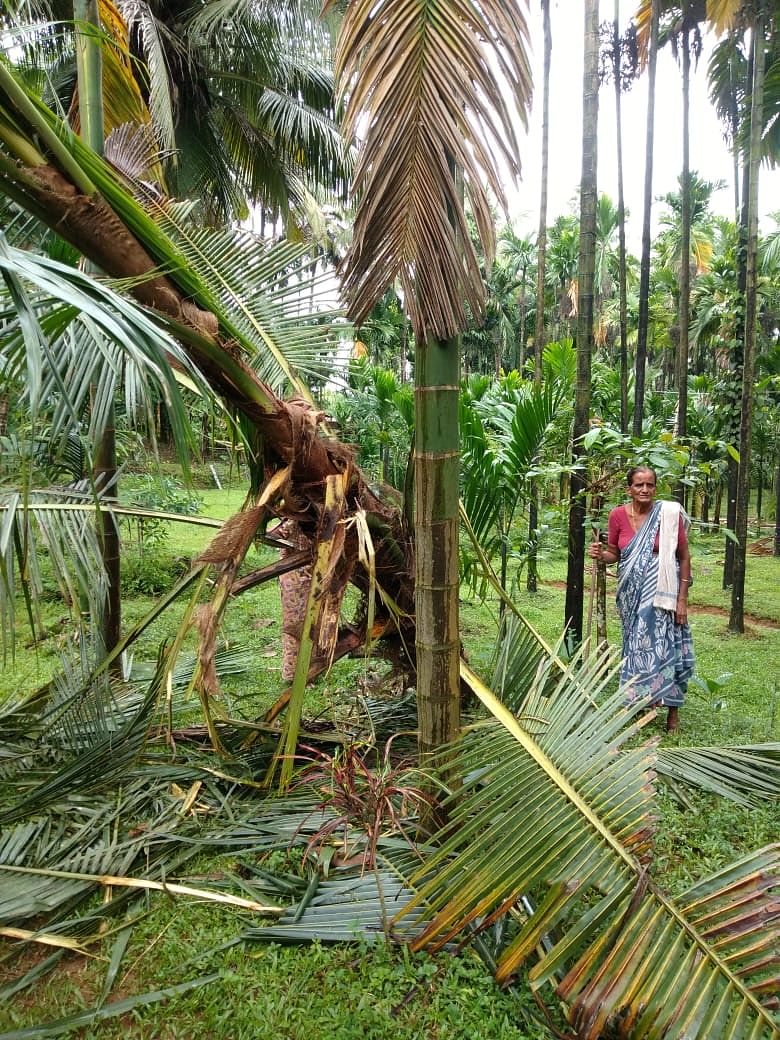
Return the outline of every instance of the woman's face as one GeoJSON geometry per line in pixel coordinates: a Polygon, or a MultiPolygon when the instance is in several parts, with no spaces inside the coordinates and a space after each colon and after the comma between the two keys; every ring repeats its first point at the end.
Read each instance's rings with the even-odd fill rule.
{"type": "Polygon", "coordinates": [[[633,474],[631,483],[628,487],[628,497],[639,507],[650,505],[654,500],[657,490],[656,483],[656,479],[652,471],[646,470],[639,470],[633,474]]]}

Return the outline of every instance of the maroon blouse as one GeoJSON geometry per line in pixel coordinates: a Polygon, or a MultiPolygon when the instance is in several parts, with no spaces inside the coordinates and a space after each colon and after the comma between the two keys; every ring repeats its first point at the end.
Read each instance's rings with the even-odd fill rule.
{"type": "MultiPolygon", "coordinates": [[[[626,505],[621,505],[610,512],[608,523],[608,545],[615,546],[622,552],[634,536],[635,533],[631,525],[626,505]]],[[[678,546],[687,544],[687,536],[681,515],[680,515],[678,533],[678,546]]],[[[660,525],[656,534],[653,548],[653,552],[658,553],[660,525]]]]}

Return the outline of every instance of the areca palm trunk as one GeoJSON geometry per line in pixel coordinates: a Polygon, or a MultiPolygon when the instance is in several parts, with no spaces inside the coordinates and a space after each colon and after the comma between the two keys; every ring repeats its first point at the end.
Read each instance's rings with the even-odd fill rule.
{"type": "Polygon", "coordinates": [[[748,179],[748,205],[744,350],[742,382],[740,453],[738,472],[735,531],[737,542],[734,553],[734,566],[729,630],[735,632],[744,633],[744,593],[746,562],[746,547],[750,484],[750,461],[756,353],[757,313],[758,198],[763,104],[764,72],[764,46],[765,6],[760,2],[752,33],[753,71],[751,99],[748,179]]]}
{"type": "MultiPolygon", "coordinates": [[[[534,346],[534,382],[538,389],[542,384],[542,357],[544,345],[544,322],[546,266],[547,220],[549,166],[549,134],[550,78],[552,41],[549,0],[541,0],[542,9],[544,46],[543,55],[543,86],[541,164],[541,178],[538,233],[537,238],[537,268],[534,346]]],[[[526,585],[529,592],[536,592],[538,585],[538,571],[535,544],[538,528],[538,511],[539,493],[538,482],[533,480],[530,487],[529,502],[529,533],[531,544],[528,560],[526,585]]]]}
{"type": "Polygon", "coordinates": [[[417,345],[415,361],[415,587],[417,692],[420,757],[422,761],[438,747],[455,739],[459,729],[459,672],[458,483],[459,461],[458,400],[459,353],[456,340],[433,340],[417,345]]]}
{"type": "Polygon", "coordinates": [[[584,31],[585,44],[583,90],[583,148],[582,152],[580,234],[578,278],[577,365],[573,435],[573,460],[575,467],[571,477],[568,534],[568,559],[565,619],[570,645],[581,642],[583,625],[586,495],[587,481],[582,468],[586,452],[582,441],[589,428],[591,393],[591,362],[592,358],[597,197],[598,63],[599,52],[598,0],[586,0],[584,31]]]}
{"type": "Polygon", "coordinates": [[[627,328],[626,247],[623,161],[622,120],[622,60],[619,22],[620,0],[615,0],[613,26],[613,46],[617,163],[618,207],[619,263],[619,326],[620,348],[620,413],[621,433],[628,433],[628,373],[627,328]]]}
{"type": "MultiPolygon", "coordinates": [[[[100,18],[97,0],[73,0],[74,19],[79,30],[76,34],[76,49],[81,135],[95,152],[102,155],[104,138],[103,119],[102,52],[91,30],[99,32],[100,18]]],[[[102,509],[96,514],[102,558],[107,580],[106,600],[100,621],[104,651],[109,652],[119,643],[121,635],[121,556],[118,524],[111,510],[102,509]]],[[[96,490],[116,498],[117,465],[115,431],[115,409],[113,401],[106,414],[106,419],[94,459],[93,474],[96,490]]],[[[122,668],[118,659],[113,666],[116,671],[122,668]]]]}
{"type": "MultiPolygon", "coordinates": [[[[681,183],[681,222],[679,319],[679,334],[676,364],[676,372],[678,396],[677,436],[683,442],[687,434],[687,406],[690,298],[691,222],[690,145],[689,123],[690,67],[690,31],[686,28],[683,33],[682,54],[683,164],[681,183]]],[[[684,505],[685,485],[681,479],[676,490],[676,498],[684,505]]]]}
{"type": "Polygon", "coordinates": [[[651,226],[654,133],[655,89],[658,44],[660,0],[651,0],[650,38],[648,56],[648,90],[645,159],[645,174],[643,204],[642,246],[640,270],[638,326],[635,362],[634,404],[632,432],[636,438],[642,434],[648,335],[651,244],[651,226]]]}
{"type": "MultiPolygon", "coordinates": [[[[745,317],[744,310],[747,286],[747,247],[749,216],[750,176],[750,162],[749,149],[742,148],[742,201],[737,222],[737,248],[736,253],[737,295],[742,307],[741,315],[737,315],[735,338],[729,359],[729,378],[724,389],[727,418],[727,436],[733,445],[739,441],[741,430],[741,395],[744,354],[745,317]]],[[[739,469],[737,460],[729,453],[726,486],[726,527],[732,533],[736,527],[739,469]]],[[[722,586],[725,590],[733,587],[734,573],[735,543],[728,536],[725,540],[722,586]]],[[[748,60],[747,81],[753,82],[753,54],[752,49],[748,60]]]]}

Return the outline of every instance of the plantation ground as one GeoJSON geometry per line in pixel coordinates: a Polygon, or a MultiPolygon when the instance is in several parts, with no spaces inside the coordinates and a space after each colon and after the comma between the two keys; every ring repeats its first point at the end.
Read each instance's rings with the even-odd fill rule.
{"type": "MultiPolygon", "coordinates": [[[[478,1036],[484,1040],[535,1040],[546,1035],[538,1009],[520,981],[516,993],[499,991],[474,955],[433,959],[379,946],[297,947],[229,943],[255,919],[245,912],[154,893],[133,929],[107,1003],[215,976],[197,989],[81,1029],[78,1036],[103,1040],[129,1036],[150,1040],[202,1037],[232,1039],[275,1037],[297,1040],[319,1034],[337,1040],[420,1040],[457,1040],[478,1036]]],[[[689,602],[701,684],[691,687],[677,736],[663,735],[660,719],[652,732],[664,742],[682,744],[754,743],[780,740],[780,561],[768,556],[749,556],[746,601],[751,617],[745,637],[730,635],[726,629],[727,594],[719,587],[722,539],[693,535],[695,581],[689,602]]],[[[659,823],[654,878],[672,893],[744,852],[779,838],[780,804],[747,810],[707,795],[663,787],[658,792],[659,823]]],[[[281,691],[279,600],[275,586],[249,592],[230,606],[223,634],[231,644],[246,646],[252,659],[249,671],[224,681],[224,703],[227,714],[251,717],[263,711],[281,691]]],[[[115,936],[109,934],[91,958],[63,958],[45,986],[32,986],[0,1003],[0,1039],[57,1035],[34,1027],[95,1006],[100,999],[115,936]]],[[[126,569],[125,624],[141,618],[154,599],[138,589],[169,586],[171,578],[208,539],[209,532],[176,524],[165,546],[128,557],[126,569]]],[[[353,713],[356,695],[374,693],[382,679],[382,665],[358,658],[340,663],[309,692],[304,717],[342,723],[353,713]]],[[[46,640],[33,648],[21,625],[15,660],[7,659],[0,684],[0,697],[34,688],[48,678],[68,629],[61,606],[53,596],[45,611],[46,640]]],[[[561,547],[553,539],[541,558],[541,588],[534,597],[522,591],[517,598],[526,616],[550,643],[557,638],[562,620],[565,563],[561,547]]],[[[487,675],[497,619],[496,604],[471,602],[464,589],[461,635],[473,669],[487,675]]],[[[236,868],[235,856],[200,856],[188,864],[185,882],[212,888],[236,868]]],[[[243,487],[221,491],[201,490],[203,514],[223,518],[241,506],[243,487]]],[[[270,872],[301,872],[300,856],[274,853],[257,861],[270,872]]],[[[171,619],[152,626],[135,655],[153,657],[157,644],[171,630],[171,619]]],[[[0,984],[19,974],[19,964],[5,958],[12,946],[6,941],[0,966],[0,984]]],[[[619,640],[612,581],[609,588],[609,636],[619,640]]],[[[34,950],[23,957],[25,969],[41,963],[50,950],[34,950]]]]}

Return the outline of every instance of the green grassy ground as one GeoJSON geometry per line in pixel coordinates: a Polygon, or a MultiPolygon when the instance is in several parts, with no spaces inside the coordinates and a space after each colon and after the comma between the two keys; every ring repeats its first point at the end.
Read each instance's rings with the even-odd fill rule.
{"type": "MultiPolygon", "coordinates": [[[[385,947],[295,947],[235,945],[219,950],[253,921],[245,912],[154,894],[147,899],[148,912],[134,928],[109,1002],[214,973],[215,979],[202,988],[79,1030],[79,1037],[106,1040],[128,1036],[146,1040],[210,1037],[216,1040],[281,1037],[290,1040],[319,1035],[338,1040],[420,1040],[457,1040],[478,1036],[484,1040],[534,1040],[550,1034],[527,1018],[536,1009],[528,995],[499,992],[474,956],[428,958],[385,947]]],[[[722,541],[698,536],[693,547],[695,581],[689,604],[699,672],[708,688],[691,687],[678,735],[661,739],[679,743],[712,744],[780,740],[780,561],[766,556],[749,556],[746,603],[750,617],[744,637],[727,632],[728,595],[719,587],[722,541]]],[[[780,804],[747,811],[709,796],[693,795],[683,804],[660,790],[655,879],[673,892],[745,851],[777,839],[780,829],[780,804]]],[[[227,713],[248,716],[260,713],[281,691],[279,598],[274,585],[251,591],[230,606],[222,635],[230,642],[247,646],[252,661],[249,673],[224,681],[224,702],[227,713]]],[[[0,1006],[0,1029],[17,1038],[48,1035],[24,1030],[95,1005],[103,986],[110,946],[107,942],[92,959],[70,958],[57,969],[48,985],[31,988],[0,1006]]],[[[0,683],[0,697],[18,694],[47,680],[68,637],[63,608],[53,595],[42,611],[47,638],[35,648],[21,619],[14,660],[7,658],[0,683]]],[[[343,718],[357,690],[370,690],[380,669],[374,664],[355,659],[341,663],[308,693],[305,717],[343,718]]],[[[518,595],[520,608],[548,642],[557,640],[563,617],[565,561],[559,549],[542,559],[540,591],[518,595]]],[[[486,673],[496,629],[496,604],[472,602],[463,590],[462,639],[474,669],[486,673]]],[[[164,548],[147,555],[144,565],[166,585],[168,567],[184,566],[211,537],[208,531],[176,523],[164,548]]],[[[238,509],[244,497],[242,486],[202,491],[204,514],[222,519],[238,509]]],[[[186,880],[207,885],[236,863],[230,855],[198,858],[186,880]]],[[[135,651],[152,658],[161,639],[171,634],[172,616],[154,624],[135,651]]],[[[149,609],[153,595],[125,596],[125,624],[133,623],[149,609]]],[[[609,638],[619,644],[613,581],[609,588],[609,638]]],[[[0,959],[0,983],[11,975],[11,963],[0,959]]],[[[42,952],[26,954],[26,968],[42,960],[42,952]]],[[[253,564],[265,558],[263,548],[254,551],[253,564]]]]}

